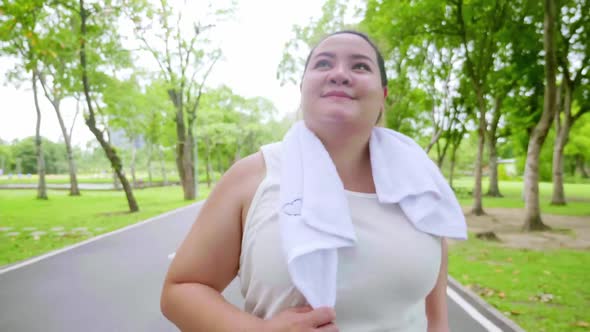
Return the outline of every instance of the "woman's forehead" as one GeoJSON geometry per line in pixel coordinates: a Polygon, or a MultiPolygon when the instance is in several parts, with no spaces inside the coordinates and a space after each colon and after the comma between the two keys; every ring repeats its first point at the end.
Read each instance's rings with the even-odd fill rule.
{"type": "Polygon", "coordinates": [[[364,39],[357,35],[349,33],[340,33],[328,37],[321,41],[316,47],[313,52],[312,57],[322,53],[339,53],[341,52],[351,54],[359,54],[364,55],[376,60],[376,53],[372,46],[364,39]]]}

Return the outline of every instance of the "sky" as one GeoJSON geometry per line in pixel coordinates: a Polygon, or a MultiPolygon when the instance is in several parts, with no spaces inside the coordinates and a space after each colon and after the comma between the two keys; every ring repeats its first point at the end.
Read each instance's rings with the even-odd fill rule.
{"type": "MultiPolygon", "coordinates": [[[[299,88],[294,85],[281,86],[276,77],[277,68],[281,59],[284,45],[293,36],[291,27],[295,24],[305,24],[312,17],[321,16],[322,1],[314,0],[280,1],[272,0],[237,0],[238,7],[233,20],[217,30],[215,36],[220,39],[225,61],[217,63],[208,80],[207,86],[229,85],[235,93],[247,97],[261,96],[270,99],[282,115],[297,110],[299,99],[299,88]]],[[[35,135],[36,115],[32,90],[30,85],[17,88],[11,83],[6,83],[5,72],[15,64],[12,60],[0,57],[0,138],[6,141],[35,135]]],[[[40,96],[41,112],[42,116],[41,135],[55,141],[63,140],[55,112],[44,96],[40,96]]],[[[72,137],[74,145],[84,146],[86,142],[94,138],[79,116],[76,121],[72,137]]],[[[63,102],[62,111],[68,129],[71,124],[76,105],[73,101],[63,102]]]]}

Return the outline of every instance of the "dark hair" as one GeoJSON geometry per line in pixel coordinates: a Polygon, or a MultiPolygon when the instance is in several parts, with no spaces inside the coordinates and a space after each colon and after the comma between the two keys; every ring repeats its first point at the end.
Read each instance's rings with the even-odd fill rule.
{"type": "Polygon", "coordinates": [[[387,83],[388,81],[385,69],[384,60],[381,53],[376,45],[371,40],[366,34],[353,30],[342,30],[340,31],[334,32],[325,36],[313,47],[308,56],[306,60],[304,70],[304,74],[308,65],[312,54],[319,44],[324,40],[332,36],[340,34],[352,34],[360,37],[364,39],[374,50],[376,54],[379,69],[381,78],[381,83],[383,87],[387,87],[387,83]]]}

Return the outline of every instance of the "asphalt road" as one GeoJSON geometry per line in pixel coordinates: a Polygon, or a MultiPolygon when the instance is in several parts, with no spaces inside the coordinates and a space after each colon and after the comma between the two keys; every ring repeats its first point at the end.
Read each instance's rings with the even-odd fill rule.
{"type": "MultiPolygon", "coordinates": [[[[0,331],[7,332],[73,332],[84,331],[88,332],[179,331],[162,316],[159,309],[159,299],[162,282],[170,261],[168,255],[174,252],[195,219],[200,205],[196,204],[189,207],[174,211],[115,234],[109,235],[26,265],[19,264],[0,270],[0,331]]],[[[449,298],[449,310],[451,330],[455,332],[471,332],[488,331],[453,301],[449,298]]],[[[237,279],[223,293],[229,301],[240,307],[242,301],[237,279]]]]}

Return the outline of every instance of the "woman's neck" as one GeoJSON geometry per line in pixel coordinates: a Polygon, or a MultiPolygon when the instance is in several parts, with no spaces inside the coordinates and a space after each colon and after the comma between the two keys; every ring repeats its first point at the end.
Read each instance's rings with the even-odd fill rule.
{"type": "Polygon", "coordinates": [[[345,189],[352,191],[365,192],[375,192],[371,166],[369,145],[370,133],[363,132],[352,134],[349,132],[341,131],[338,133],[334,132],[330,133],[318,133],[316,134],[321,141],[328,152],[334,164],[343,183],[345,189]]]}

